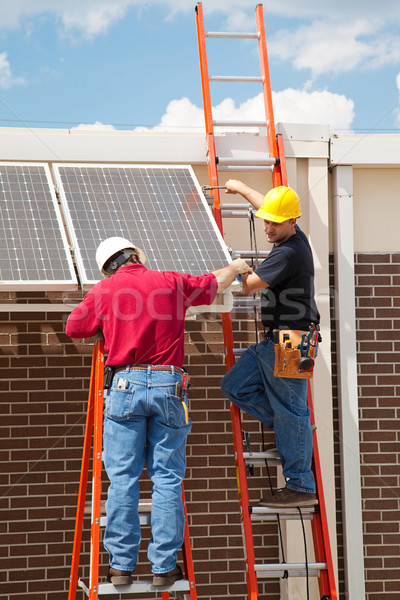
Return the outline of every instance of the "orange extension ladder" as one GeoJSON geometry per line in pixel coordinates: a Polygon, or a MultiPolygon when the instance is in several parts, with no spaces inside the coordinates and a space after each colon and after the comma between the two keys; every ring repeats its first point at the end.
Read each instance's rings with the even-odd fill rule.
{"type": "MultiPolygon", "coordinates": [[[[272,186],[287,185],[283,140],[281,135],[276,135],[274,120],[263,12],[261,3],[255,8],[256,26],[256,33],[205,32],[202,4],[198,3],[195,8],[207,146],[207,154],[209,181],[207,188],[213,196],[213,212],[217,225],[223,235],[219,189],[225,186],[219,186],[218,172],[223,170],[248,171],[269,169],[272,173],[272,186]],[[261,122],[249,121],[233,122],[213,120],[210,87],[210,81],[252,82],[259,81],[262,85],[266,120],[261,122]],[[258,43],[261,73],[260,77],[224,76],[209,76],[206,49],[206,38],[241,38],[256,39],[258,43]],[[217,156],[214,126],[245,127],[253,126],[267,128],[266,160],[233,159],[217,156]]],[[[277,452],[252,453],[243,451],[241,419],[239,409],[231,403],[231,416],[239,497],[240,511],[245,550],[245,560],[248,595],[250,600],[258,600],[258,589],[257,578],[297,575],[307,576],[317,575],[321,600],[337,600],[337,596],[322,481],[317,440],[314,432],[313,436],[313,464],[319,508],[297,509],[272,509],[250,506],[247,479],[246,462],[252,462],[270,460],[274,464],[278,463],[277,452]],[[285,519],[304,517],[311,520],[314,547],[315,563],[301,563],[255,564],[255,555],[252,528],[252,519],[258,511],[258,520],[279,519],[278,514],[284,514],[285,519]]],[[[230,313],[222,313],[222,319],[227,371],[235,364],[232,325],[230,313]]],[[[310,383],[308,389],[308,401],[312,423],[314,423],[314,415],[310,383]]]]}
{"type": "MultiPolygon", "coordinates": [[[[100,526],[104,524],[105,518],[101,516],[102,423],[103,413],[104,339],[97,339],[93,347],[92,365],[82,460],[72,556],[68,600],[76,600],[77,585],[82,588],[90,600],[97,600],[99,595],[117,596],[129,594],[161,593],[162,600],[169,600],[170,596],[177,594],[185,600],[197,600],[184,490],[182,484],[182,494],[185,518],[184,542],[182,548],[185,578],[176,582],[171,586],[160,587],[153,586],[151,581],[135,581],[130,585],[116,587],[110,583],[99,583],[100,526]],[[86,586],[78,576],[83,524],[86,502],[86,495],[92,440],[93,435],[93,441],[91,523],[90,568],[89,586],[86,586]]],[[[139,502],[140,524],[149,524],[151,500],[139,502]]]]}

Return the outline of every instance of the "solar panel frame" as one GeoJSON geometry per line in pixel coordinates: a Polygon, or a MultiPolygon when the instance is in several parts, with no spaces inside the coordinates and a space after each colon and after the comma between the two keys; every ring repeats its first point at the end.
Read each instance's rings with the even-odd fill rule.
{"type": "Polygon", "coordinates": [[[95,252],[99,243],[107,237],[116,235],[129,239],[144,250],[148,259],[146,265],[149,269],[180,271],[196,275],[209,272],[227,265],[232,259],[191,166],[187,165],[64,163],[53,163],[53,169],[81,283],[84,289],[90,289],[101,277],[95,259],[95,252]]]}
{"type": "Polygon", "coordinates": [[[0,161],[0,199],[1,203],[0,220],[0,291],[62,291],[78,288],[78,283],[61,213],[48,163],[0,161]]]}

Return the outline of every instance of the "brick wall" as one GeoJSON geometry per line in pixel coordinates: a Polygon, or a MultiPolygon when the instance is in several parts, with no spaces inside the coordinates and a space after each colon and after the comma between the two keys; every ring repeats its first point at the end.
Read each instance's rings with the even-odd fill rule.
{"type": "MultiPolygon", "coordinates": [[[[81,461],[92,350],[91,340],[72,341],[65,334],[65,314],[30,312],[26,303],[26,312],[0,313],[0,445],[1,474],[0,479],[0,597],[5,600],[64,600],[67,594],[81,461]]],[[[225,371],[220,318],[209,317],[187,322],[186,344],[187,364],[193,383],[190,394],[191,416],[193,423],[187,450],[188,466],[185,487],[198,597],[202,600],[231,597],[243,600],[247,595],[245,580],[242,540],[239,518],[229,407],[219,388],[221,378],[225,371]]],[[[276,525],[255,527],[256,558],[278,559],[276,525]]],[[[252,315],[238,315],[234,322],[235,336],[238,343],[246,346],[255,339],[252,315]]],[[[87,582],[89,554],[89,519],[85,518],[80,574],[87,582]]],[[[279,583],[276,579],[260,585],[260,600],[279,600],[279,583]]],[[[47,295],[36,293],[30,296],[4,295],[0,300],[18,302],[49,302],[47,295]]],[[[251,498],[258,499],[268,483],[257,474],[249,481],[251,498]]],[[[148,532],[145,526],[138,574],[149,577],[150,569],[145,554],[148,532]]],[[[246,429],[252,432],[251,440],[256,450],[261,438],[259,423],[245,418],[246,429]]],[[[102,550],[100,559],[102,576],[106,572],[107,556],[102,550]]],[[[143,495],[149,495],[150,485],[144,473],[142,487],[143,495]]],[[[79,590],[76,598],[83,600],[84,594],[79,590]]],[[[266,433],[266,442],[272,441],[270,433],[266,433]]],[[[103,497],[107,486],[104,480],[103,497]]]]}
{"type": "MultiPolygon", "coordinates": [[[[65,600],[68,583],[92,349],[91,341],[74,342],[64,335],[65,315],[51,312],[44,313],[30,312],[28,303],[26,312],[0,313],[0,445],[1,472],[0,477],[0,597],[6,600],[65,600]]],[[[356,301],[362,489],[367,600],[397,600],[400,596],[398,571],[400,566],[399,455],[399,427],[400,317],[400,254],[356,255],[356,301]]],[[[198,595],[199,600],[232,597],[241,600],[247,596],[228,403],[220,393],[219,382],[225,372],[220,319],[209,317],[187,322],[186,347],[187,363],[193,382],[190,397],[193,426],[188,445],[188,467],[185,487],[198,595]]],[[[345,596],[341,507],[334,313],[332,313],[332,341],[336,477],[338,497],[337,506],[340,598],[345,596]]],[[[277,526],[265,525],[255,527],[256,557],[277,560],[277,526]]],[[[233,325],[236,344],[246,346],[256,338],[251,313],[234,316],[233,325]]],[[[80,573],[88,579],[89,522],[85,519],[80,573]]],[[[279,600],[279,581],[269,580],[261,586],[260,600],[279,600]]],[[[251,499],[257,499],[268,484],[258,471],[249,481],[251,499]]],[[[258,423],[245,418],[244,425],[256,450],[260,445],[261,435],[258,423]]],[[[15,303],[49,301],[38,293],[29,298],[13,296],[15,303]]],[[[149,566],[143,549],[138,573],[149,576],[149,566]]],[[[106,555],[101,552],[101,574],[105,573],[106,555]]],[[[148,494],[151,486],[143,476],[143,493],[148,494]]],[[[144,527],[143,548],[149,535],[144,527]]],[[[266,444],[273,440],[267,431],[266,444]]],[[[79,591],[77,597],[83,600],[83,593],[79,591]]]]}
{"type": "MultiPolygon", "coordinates": [[[[366,600],[398,600],[400,596],[400,509],[399,505],[400,489],[399,485],[400,469],[399,459],[400,445],[399,435],[400,395],[400,253],[388,254],[359,254],[355,256],[356,298],[356,321],[361,469],[362,499],[366,594],[366,600]]],[[[340,591],[345,598],[342,526],[340,492],[340,474],[339,441],[336,435],[335,449],[338,498],[338,528],[340,591]]],[[[335,420],[336,434],[338,430],[337,385],[334,376],[335,420]]],[[[333,330],[333,352],[334,366],[336,355],[335,338],[333,330]]]]}

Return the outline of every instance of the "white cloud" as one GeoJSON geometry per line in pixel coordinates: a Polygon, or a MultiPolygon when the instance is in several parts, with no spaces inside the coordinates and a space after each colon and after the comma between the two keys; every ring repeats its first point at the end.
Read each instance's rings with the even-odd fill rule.
{"type": "MultiPolygon", "coordinates": [[[[318,124],[329,124],[333,130],[350,129],[354,116],[354,102],[344,96],[324,91],[307,92],[288,88],[283,91],[272,93],[273,99],[275,122],[318,124]]],[[[170,101],[159,125],[153,128],[171,131],[176,130],[180,131],[204,128],[204,116],[203,109],[196,106],[187,98],[170,101]]],[[[251,120],[265,120],[264,112],[263,95],[259,95],[249,99],[237,106],[231,98],[227,98],[213,108],[213,118],[220,120],[234,120],[238,121],[251,120]]]]}
{"type": "Polygon", "coordinates": [[[268,45],[270,57],[286,60],[291,60],[294,68],[299,69],[309,69],[314,77],[327,72],[338,73],[350,71],[361,66],[365,68],[375,68],[385,64],[399,62],[400,58],[400,41],[398,37],[378,32],[376,24],[362,20],[350,23],[315,22],[307,26],[302,26],[295,30],[280,31],[271,36],[268,45]]]}
{"type": "Polygon", "coordinates": [[[97,130],[101,130],[108,131],[115,130],[115,127],[112,125],[104,124],[98,121],[94,121],[96,122],[90,124],[86,124],[82,123],[75,127],[70,128],[76,130],[90,130],[92,131],[97,130]]]}
{"type": "Polygon", "coordinates": [[[25,83],[24,78],[20,77],[15,77],[12,73],[10,64],[7,57],[7,52],[0,52],[0,88],[7,89],[11,88],[15,85],[20,85],[25,83]]]}
{"type": "Polygon", "coordinates": [[[354,116],[354,102],[343,95],[335,94],[325,90],[310,92],[292,89],[282,91],[273,93],[274,114],[276,122],[289,122],[311,124],[329,124],[333,130],[345,130],[350,129],[354,116]]]}

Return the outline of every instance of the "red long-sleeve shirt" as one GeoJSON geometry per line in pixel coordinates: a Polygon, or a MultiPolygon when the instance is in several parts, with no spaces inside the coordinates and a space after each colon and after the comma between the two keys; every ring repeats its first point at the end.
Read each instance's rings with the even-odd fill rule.
{"type": "Polygon", "coordinates": [[[207,305],[211,304],[215,298],[218,286],[215,276],[211,273],[199,277],[170,271],[153,271],[140,264],[132,264],[120,268],[117,273],[97,283],[84,299],[71,313],[67,321],[66,332],[68,336],[75,338],[91,337],[101,330],[105,340],[105,350],[108,355],[106,365],[145,364],[170,365],[182,367],[184,359],[184,325],[186,309],[190,306],[207,305]]]}

